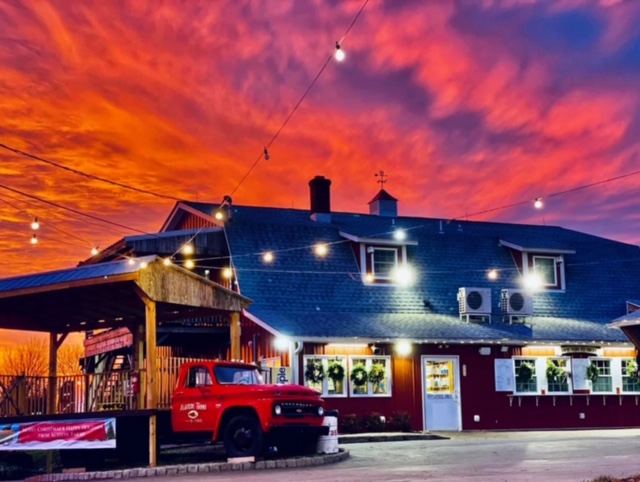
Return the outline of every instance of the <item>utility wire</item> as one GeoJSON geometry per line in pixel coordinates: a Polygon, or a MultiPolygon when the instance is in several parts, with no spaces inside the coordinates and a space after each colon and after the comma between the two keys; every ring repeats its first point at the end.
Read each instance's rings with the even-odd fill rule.
{"type": "Polygon", "coordinates": [[[141,193],[165,199],[179,201],[182,199],[172,196],[158,193],[148,190],[129,185],[108,179],[76,169],[64,165],[24,151],[0,142],[0,148],[7,150],[19,155],[59,168],[90,179],[103,182],[111,185],[141,193]]]}

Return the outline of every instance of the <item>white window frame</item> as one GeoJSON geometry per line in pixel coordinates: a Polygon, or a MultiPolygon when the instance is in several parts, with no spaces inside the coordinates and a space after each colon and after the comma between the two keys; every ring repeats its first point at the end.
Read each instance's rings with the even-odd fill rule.
{"type": "Polygon", "coordinates": [[[309,381],[304,378],[304,372],[306,368],[308,360],[320,360],[324,370],[324,378],[322,382],[321,393],[323,398],[347,398],[349,387],[349,369],[347,357],[343,355],[304,355],[303,360],[302,374],[304,383],[304,386],[318,390],[316,386],[312,385],[309,381]],[[342,362],[345,371],[345,375],[342,386],[342,393],[329,393],[329,385],[330,381],[327,375],[329,362],[334,360],[338,360],[342,362]]]}
{"type": "Polygon", "coordinates": [[[546,357],[528,356],[516,356],[512,358],[512,369],[514,384],[514,389],[513,394],[521,396],[540,395],[542,392],[541,387],[546,387],[546,381],[543,377],[545,376],[546,361],[546,357]],[[518,382],[517,379],[516,360],[522,360],[533,361],[535,370],[536,390],[534,391],[517,391],[518,382]]]}
{"type": "Polygon", "coordinates": [[[348,393],[350,397],[358,398],[367,397],[381,397],[386,398],[392,396],[392,390],[393,386],[392,381],[391,356],[357,355],[349,355],[349,369],[347,373],[347,377],[349,380],[349,386],[348,393]],[[355,388],[350,379],[351,371],[356,364],[353,360],[365,360],[365,368],[368,373],[373,363],[378,360],[384,360],[386,372],[387,393],[373,393],[373,385],[371,382],[367,382],[367,392],[362,394],[354,393],[353,390],[355,388]]]}
{"type": "MultiPolygon", "coordinates": [[[[622,394],[636,394],[640,393],[640,390],[636,391],[624,391],[624,379],[629,378],[626,374],[626,368],[624,362],[635,361],[634,357],[625,357],[620,359],[620,374],[621,378],[620,389],[622,394]]],[[[640,381],[638,384],[640,385],[640,381]]]]}
{"type": "Polygon", "coordinates": [[[393,273],[394,270],[398,268],[399,264],[398,248],[392,247],[371,247],[370,257],[371,267],[371,272],[374,280],[392,280],[392,276],[380,275],[376,274],[375,269],[375,257],[376,251],[390,251],[394,253],[394,267],[388,272],[393,273]]]}
{"type": "MultiPolygon", "coordinates": [[[[616,379],[615,375],[617,371],[621,375],[621,360],[605,357],[589,357],[590,363],[594,361],[609,361],[609,375],[603,375],[600,377],[607,377],[611,379],[611,390],[607,391],[595,391],[593,388],[593,384],[591,384],[591,394],[610,394],[615,393],[616,379]],[[616,371],[616,363],[613,361],[618,361],[618,368],[616,371]]],[[[621,376],[620,377],[620,386],[621,384],[621,376]]]]}
{"type": "Polygon", "coordinates": [[[531,273],[535,273],[535,258],[550,258],[554,259],[554,276],[556,280],[556,285],[546,284],[542,285],[542,289],[550,291],[557,291],[564,292],[566,289],[566,279],[564,257],[562,254],[558,255],[548,254],[550,255],[531,253],[533,252],[522,252],[522,274],[525,279],[531,273]],[[529,261],[531,257],[532,266],[529,266],[529,261]]]}
{"type": "Polygon", "coordinates": [[[532,255],[532,266],[534,273],[539,273],[536,267],[536,261],[540,259],[552,260],[553,264],[553,283],[546,283],[548,282],[543,283],[543,286],[548,287],[555,287],[559,285],[558,280],[558,261],[556,256],[532,255]]]}
{"type": "Polygon", "coordinates": [[[572,394],[573,392],[572,379],[571,374],[572,370],[571,357],[567,356],[556,356],[552,357],[547,357],[545,360],[545,368],[544,375],[546,386],[546,393],[553,395],[572,394]],[[550,391],[549,386],[551,382],[546,378],[546,365],[548,360],[563,360],[566,362],[567,374],[567,381],[568,391],[550,391]]]}

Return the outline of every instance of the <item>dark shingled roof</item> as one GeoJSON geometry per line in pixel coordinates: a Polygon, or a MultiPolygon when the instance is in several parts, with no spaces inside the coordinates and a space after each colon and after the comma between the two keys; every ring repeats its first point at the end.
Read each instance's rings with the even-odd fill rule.
{"type": "MultiPolygon", "coordinates": [[[[638,247],[558,227],[484,222],[455,221],[410,217],[387,218],[372,215],[332,212],[330,223],[313,222],[306,210],[258,207],[233,206],[233,217],[225,226],[241,293],[254,301],[248,311],[279,333],[302,338],[338,338],[450,340],[569,341],[628,341],[623,333],[605,325],[626,313],[626,300],[637,299],[640,283],[640,251],[638,247]],[[559,247],[576,251],[564,254],[566,291],[545,291],[534,294],[534,315],[527,325],[503,323],[500,311],[500,290],[507,288],[521,288],[520,275],[510,249],[500,245],[500,240],[526,241],[526,246],[559,247]],[[386,237],[396,227],[406,229],[409,239],[419,244],[407,247],[408,256],[418,273],[417,283],[407,288],[362,284],[351,242],[339,234],[344,232],[362,237],[386,237]],[[465,323],[459,318],[457,295],[459,287],[492,288],[493,323],[465,323]],[[319,242],[329,243],[329,256],[317,258],[310,247],[319,242]],[[260,253],[273,250],[275,258],[271,264],[264,264],[260,253]],[[501,276],[493,282],[485,274],[490,267],[499,270],[501,276]]],[[[187,203],[192,207],[209,213],[214,204],[187,203]]]]}

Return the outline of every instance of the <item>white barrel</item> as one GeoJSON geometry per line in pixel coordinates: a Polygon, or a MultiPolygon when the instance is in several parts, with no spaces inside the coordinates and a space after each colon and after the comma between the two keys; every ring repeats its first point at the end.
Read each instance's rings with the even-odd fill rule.
{"type": "Polygon", "coordinates": [[[328,435],[319,437],[317,448],[317,452],[321,454],[330,454],[339,452],[338,441],[338,419],[334,416],[325,416],[323,420],[323,426],[329,426],[329,431],[328,435]]]}

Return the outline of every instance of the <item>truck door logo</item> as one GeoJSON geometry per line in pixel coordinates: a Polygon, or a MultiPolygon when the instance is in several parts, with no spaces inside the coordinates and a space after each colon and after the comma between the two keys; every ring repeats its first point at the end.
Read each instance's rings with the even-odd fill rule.
{"type": "Polygon", "coordinates": [[[192,420],[197,418],[199,415],[199,414],[196,410],[192,410],[187,413],[188,418],[192,419],[192,420]]]}

